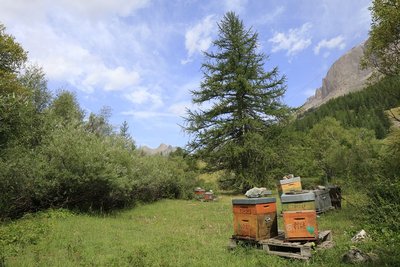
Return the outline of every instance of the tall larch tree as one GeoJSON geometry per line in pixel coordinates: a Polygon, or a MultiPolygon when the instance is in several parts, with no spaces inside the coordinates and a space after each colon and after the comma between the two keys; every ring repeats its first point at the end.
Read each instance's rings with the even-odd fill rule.
{"type": "Polygon", "coordinates": [[[274,67],[271,71],[264,71],[264,65],[267,57],[259,51],[258,40],[258,34],[250,28],[246,29],[243,23],[235,13],[229,11],[217,25],[219,30],[218,37],[213,43],[213,47],[210,52],[204,52],[206,61],[202,64],[203,78],[199,89],[192,91],[192,102],[199,108],[187,111],[185,130],[192,138],[188,145],[189,149],[200,154],[207,163],[211,171],[223,170],[232,175],[235,182],[235,187],[245,189],[256,185],[268,183],[265,174],[272,156],[265,150],[266,146],[265,138],[275,125],[287,117],[288,108],[280,101],[286,90],[285,77],[279,75],[278,68],[274,67]]]}

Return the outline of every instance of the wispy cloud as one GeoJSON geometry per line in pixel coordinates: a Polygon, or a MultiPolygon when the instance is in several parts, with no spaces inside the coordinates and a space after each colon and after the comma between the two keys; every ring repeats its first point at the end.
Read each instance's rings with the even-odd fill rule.
{"type": "Polygon", "coordinates": [[[283,6],[279,6],[272,10],[272,12],[266,13],[254,22],[256,24],[265,24],[273,22],[275,20],[283,14],[286,8],[283,6]]]}
{"type": "Polygon", "coordinates": [[[248,2],[248,0],[224,0],[223,2],[225,10],[228,11],[233,11],[239,13],[243,12],[245,9],[248,2]]]}
{"type": "Polygon", "coordinates": [[[149,111],[124,111],[126,112],[121,112],[122,115],[132,116],[137,119],[142,119],[159,118],[172,117],[176,117],[176,115],[172,113],[163,112],[149,111]]]}
{"type": "Polygon", "coordinates": [[[94,88],[98,87],[102,88],[106,91],[120,91],[128,89],[138,84],[140,76],[136,71],[129,71],[124,68],[120,66],[114,69],[108,68],[101,64],[100,66],[91,70],[86,76],[82,83],[83,88],[87,91],[94,91],[94,88]]]}
{"type": "Polygon", "coordinates": [[[338,36],[337,36],[328,40],[326,39],[321,40],[314,48],[314,54],[318,55],[319,54],[321,49],[330,49],[328,50],[334,49],[338,49],[343,50],[346,46],[345,42],[344,41],[344,37],[340,35],[338,36]]]}
{"type": "Polygon", "coordinates": [[[267,40],[273,44],[272,51],[274,53],[283,50],[287,50],[286,55],[290,57],[295,55],[305,49],[311,45],[311,39],[309,30],[313,27],[311,23],[305,23],[299,28],[289,29],[287,33],[279,32],[275,33],[273,37],[267,40]]]}
{"type": "Polygon", "coordinates": [[[200,53],[207,50],[211,46],[212,42],[212,34],[216,28],[216,20],[215,15],[209,15],[201,21],[192,27],[187,30],[185,36],[185,45],[188,55],[187,59],[181,61],[182,64],[185,64],[191,61],[192,56],[196,53],[200,53]]]}
{"type": "Polygon", "coordinates": [[[65,14],[75,14],[79,17],[83,17],[86,19],[95,20],[104,19],[105,17],[120,16],[127,16],[139,9],[145,7],[149,4],[150,0],[114,0],[112,1],[106,0],[88,1],[62,0],[57,1],[57,5],[54,5],[52,0],[38,0],[34,1],[16,0],[11,1],[1,1],[2,10],[1,14],[4,20],[8,20],[17,17],[21,20],[29,22],[47,19],[46,18],[47,14],[50,11],[57,13],[60,11],[65,14]]]}
{"type": "Polygon", "coordinates": [[[120,90],[125,90],[138,84],[141,76],[135,66],[130,66],[125,62],[121,62],[115,51],[125,51],[123,44],[131,44],[130,49],[138,54],[143,52],[142,46],[125,32],[130,32],[141,38],[147,33],[142,28],[134,28],[119,21],[119,16],[126,16],[147,5],[148,1],[141,0],[137,1],[110,1],[102,0],[94,2],[90,1],[72,1],[62,0],[54,4],[48,0],[41,0],[29,2],[19,0],[11,1],[1,1],[0,17],[4,18],[16,34],[17,39],[22,42],[29,53],[31,61],[43,66],[48,79],[66,82],[84,92],[91,93],[97,90],[113,91],[120,90]]]}
{"type": "Polygon", "coordinates": [[[139,87],[138,89],[132,91],[132,92],[124,94],[124,98],[130,101],[131,103],[141,105],[147,105],[147,108],[151,108],[154,109],[163,105],[163,101],[161,96],[159,94],[150,92],[147,88],[143,87],[139,87]]]}
{"type": "Polygon", "coordinates": [[[120,16],[127,16],[136,10],[144,7],[151,1],[147,0],[115,0],[111,1],[107,0],[87,1],[79,1],[61,0],[60,3],[63,7],[82,15],[88,16],[92,18],[104,18],[104,16],[111,16],[115,15],[120,16]]]}
{"type": "Polygon", "coordinates": [[[178,116],[182,117],[186,115],[186,110],[189,109],[193,109],[193,104],[189,101],[183,101],[185,102],[180,102],[172,104],[168,109],[168,111],[177,116],[178,116]]]}

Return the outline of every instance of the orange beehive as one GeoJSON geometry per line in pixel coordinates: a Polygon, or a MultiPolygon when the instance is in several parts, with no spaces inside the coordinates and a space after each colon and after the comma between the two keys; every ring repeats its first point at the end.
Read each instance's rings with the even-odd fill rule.
{"type": "Polygon", "coordinates": [[[275,198],[257,198],[253,199],[233,199],[234,229],[234,233],[235,237],[258,240],[261,240],[273,237],[278,235],[276,204],[275,198]]]}
{"type": "Polygon", "coordinates": [[[304,210],[300,211],[287,211],[283,212],[283,216],[285,231],[285,239],[290,240],[316,240],[318,237],[318,232],[316,211],[308,210],[304,210]]]}

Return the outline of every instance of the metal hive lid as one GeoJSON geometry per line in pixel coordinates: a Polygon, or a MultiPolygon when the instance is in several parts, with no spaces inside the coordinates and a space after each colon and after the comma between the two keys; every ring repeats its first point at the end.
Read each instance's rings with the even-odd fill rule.
{"type": "Polygon", "coordinates": [[[315,200],[315,196],[313,192],[311,191],[299,191],[301,192],[291,193],[286,193],[282,194],[281,199],[282,203],[300,202],[307,201],[313,201],[315,200]]]}
{"type": "Polygon", "coordinates": [[[246,205],[251,204],[249,205],[259,204],[274,203],[276,202],[276,198],[272,197],[267,197],[269,198],[250,198],[236,199],[232,199],[232,204],[237,205],[246,205]]]}

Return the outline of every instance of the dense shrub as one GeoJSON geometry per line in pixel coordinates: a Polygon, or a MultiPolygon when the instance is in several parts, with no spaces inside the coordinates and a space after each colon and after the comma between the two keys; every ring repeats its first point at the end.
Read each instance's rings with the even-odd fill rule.
{"type": "Polygon", "coordinates": [[[400,261],[400,256],[397,252],[400,239],[400,205],[399,207],[400,199],[400,129],[393,130],[385,141],[386,145],[382,158],[382,165],[380,169],[380,175],[376,176],[373,183],[369,183],[366,188],[368,198],[368,202],[359,208],[365,211],[364,220],[374,239],[381,243],[378,252],[384,260],[386,266],[396,266],[400,261]]]}
{"type": "Polygon", "coordinates": [[[108,210],[131,205],[138,201],[145,202],[153,201],[163,198],[185,198],[189,197],[195,182],[195,174],[191,173],[182,158],[178,157],[170,158],[158,156],[150,157],[141,157],[134,151],[126,149],[126,142],[120,137],[116,135],[101,137],[87,131],[81,126],[70,126],[56,128],[46,138],[41,145],[32,150],[16,147],[9,149],[0,162],[0,190],[5,193],[0,195],[0,213],[2,218],[9,217],[17,217],[24,213],[54,207],[77,209],[85,211],[108,210]]]}
{"type": "Polygon", "coordinates": [[[375,230],[384,235],[387,233],[393,234],[398,237],[398,241],[400,241],[400,224],[398,223],[400,220],[400,206],[397,204],[400,203],[400,130],[398,129],[392,131],[386,141],[387,145],[383,158],[383,166],[382,175],[375,180],[377,181],[369,186],[368,195],[371,200],[367,206],[367,213],[371,222],[371,227],[375,230]]]}

